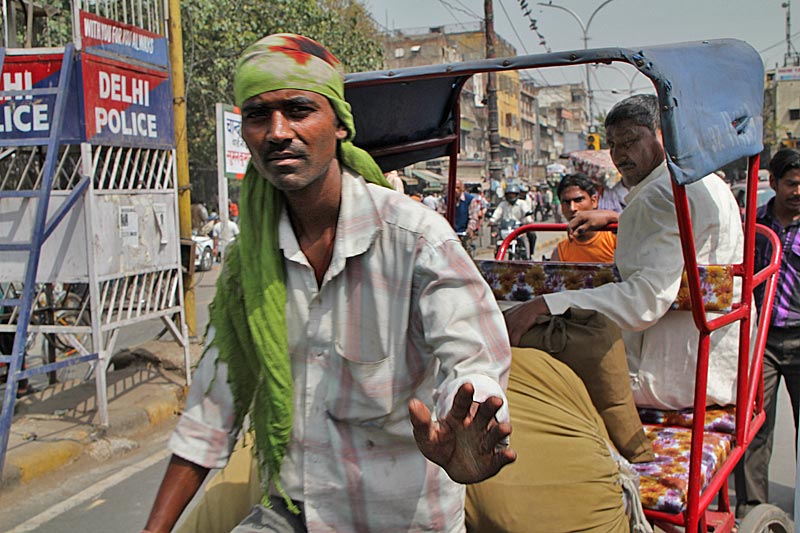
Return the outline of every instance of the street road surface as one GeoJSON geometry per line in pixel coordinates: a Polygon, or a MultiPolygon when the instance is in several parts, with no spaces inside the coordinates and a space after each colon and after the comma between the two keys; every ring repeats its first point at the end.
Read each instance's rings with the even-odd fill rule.
{"type": "MultiPolygon", "coordinates": [[[[141,447],[125,456],[106,463],[96,463],[86,458],[45,480],[26,485],[15,491],[0,498],[0,530],[12,533],[35,532],[72,533],[111,531],[118,533],[138,533],[144,525],[168,461],[166,446],[171,426],[167,423],[145,438],[139,439],[141,447]]],[[[770,492],[772,501],[792,516],[796,469],[793,426],[786,388],[780,387],[774,454],[770,469],[770,492]]],[[[198,330],[203,332],[207,319],[207,305],[213,296],[219,266],[215,265],[213,270],[197,281],[198,330]]],[[[128,331],[126,344],[130,347],[150,339],[161,329],[160,322],[141,327],[139,334],[128,331]]],[[[494,249],[484,248],[480,257],[491,258],[494,249]]],[[[553,246],[537,250],[537,255],[549,255],[553,246]]],[[[548,240],[547,234],[539,233],[540,241],[548,240]]]]}

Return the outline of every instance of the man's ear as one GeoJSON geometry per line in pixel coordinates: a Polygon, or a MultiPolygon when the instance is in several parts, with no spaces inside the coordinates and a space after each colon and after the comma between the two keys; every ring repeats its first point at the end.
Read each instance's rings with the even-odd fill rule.
{"type": "Polygon", "coordinates": [[[769,174],[769,184],[772,189],[777,192],[778,181],[775,177],[771,171],[769,174]]]}
{"type": "Polygon", "coordinates": [[[340,122],[342,121],[337,121],[337,125],[336,138],[340,141],[344,140],[348,135],[348,131],[346,127],[340,122]]]}

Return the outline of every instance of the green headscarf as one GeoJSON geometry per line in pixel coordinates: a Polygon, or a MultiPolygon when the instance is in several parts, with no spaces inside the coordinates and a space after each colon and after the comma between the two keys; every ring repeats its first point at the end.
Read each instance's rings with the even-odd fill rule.
{"type": "MultiPolygon", "coordinates": [[[[233,393],[236,423],[240,425],[249,408],[251,425],[255,432],[260,471],[268,471],[268,478],[261,481],[266,491],[261,503],[269,507],[268,483],[273,482],[294,512],[298,512],[279,484],[278,477],[292,430],[293,389],[285,315],[286,293],[283,259],[278,240],[278,224],[284,196],[255,170],[251,162],[242,183],[240,202],[240,233],[226,255],[226,261],[211,308],[210,322],[217,333],[212,344],[219,349],[219,360],[228,364],[228,379],[233,393]]],[[[344,99],[343,77],[339,61],[319,43],[296,34],[277,34],[263,38],[245,50],[237,65],[234,80],[235,102],[239,106],[249,98],[262,93],[282,89],[295,89],[315,92],[327,98],[349,134],[339,147],[340,162],[363,176],[367,181],[389,187],[379,167],[368,153],[356,147],[350,142],[355,135],[354,123],[349,104],[344,99]]]]}

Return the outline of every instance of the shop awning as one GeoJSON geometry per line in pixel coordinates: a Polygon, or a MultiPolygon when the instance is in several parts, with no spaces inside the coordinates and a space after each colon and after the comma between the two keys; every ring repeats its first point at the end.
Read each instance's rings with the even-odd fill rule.
{"type": "Polygon", "coordinates": [[[447,178],[437,173],[428,170],[420,169],[409,169],[409,174],[413,177],[426,183],[426,189],[438,191],[442,190],[447,182],[447,178]]]}

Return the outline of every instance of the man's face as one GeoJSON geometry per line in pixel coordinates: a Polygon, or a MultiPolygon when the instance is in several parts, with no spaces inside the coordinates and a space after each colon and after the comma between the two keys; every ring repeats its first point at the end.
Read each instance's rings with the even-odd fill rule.
{"type": "Polygon", "coordinates": [[[334,111],[327,98],[314,92],[291,89],[283,89],[263,93],[246,100],[242,106],[242,137],[250,150],[255,168],[278,189],[284,191],[301,190],[325,175],[336,156],[337,141],[347,137],[347,130],[339,124],[334,111]]]}
{"type": "Polygon", "coordinates": [[[656,168],[664,159],[664,151],[657,132],[651,132],[647,127],[639,125],[629,119],[608,127],[606,131],[607,140],[613,162],[622,176],[623,183],[630,189],[640,182],[656,168]]]}
{"type": "Polygon", "coordinates": [[[790,169],[777,181],[774,176],[770,175],[770,186],[776,191],[775,202],[775,207],[788,214],[792,215],[796,215],[800,214],[800,169],[790,169]]]}
{"type": "Polygon", "coordinates": [[[576,186],[569,186],[563,190],[560,196],[560,204],[562,213],[567,220],[571,220],[576,216],[578,212],[597,209],[598,201],[597,194],[591,195],[580,187],[576,186]]]}
{"type": "Polygon", "coordinates": [[[506,193],[505,198],[509,204],[515,204],[518,198],[518,194],[516,193],[506,193]]]}

